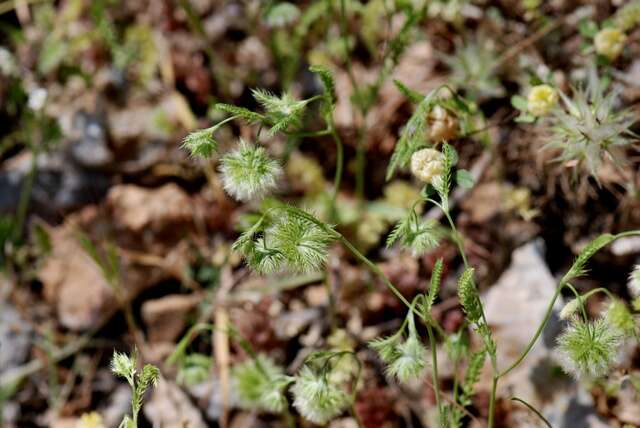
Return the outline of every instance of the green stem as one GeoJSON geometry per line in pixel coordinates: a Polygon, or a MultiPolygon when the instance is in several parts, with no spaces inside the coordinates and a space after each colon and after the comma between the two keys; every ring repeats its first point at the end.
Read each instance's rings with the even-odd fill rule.
{"type": "Polygon", "coordinates": [[[547,420],[541,413],[541,412],[536,409],[531,405],[522,399],[521,399],[517,397],[512,397],[511,400],[514,401],[518,402],[524,405],[531,411],[539,417],[548,428],[552,428],[551,424],[547,421],[547,420]]]}
{"type": "Polygon", "coordinates": [[[492,386],[490,400],[489,411],[488,428],[493,428],[494,424],[495,412],[496,399],[497,385],[500,375],[494,375],[492,381],[492,386]]]}
{"type": "Polygon", "coordinates": [[[343,172],[344,160],[344,146],[334,126],[333,122],[331,122],[330,127],[331,136],[332,135],[336,145],[336,169],[334,179],[334,186],[331,201],[331,206],[332,218],[335,222],[337,219],[337,209],[336,205],[337,195],[340,189],[343,172]]]}
{"type": "Polygon", "coordinates": [[[425,321],[427,328],[431,351],[432,365],[432,381],[437,405],[438,409],[439,421],[439,426],[443,426],[443,412],[440,395],[440,390],[439,385],[437,363],[437,354],[436,343],[432,328],[430,324],[425,321]]]}
{"type": "Polygon", "coordinates": [[[323,136],[330,135],[332,132],[330,128],[329,128],[318,131],[302,132],[293,132],[289,133],[289,132],[285,133],[286,135],[290,137],[301,138],[310,138],[323,136]]]}

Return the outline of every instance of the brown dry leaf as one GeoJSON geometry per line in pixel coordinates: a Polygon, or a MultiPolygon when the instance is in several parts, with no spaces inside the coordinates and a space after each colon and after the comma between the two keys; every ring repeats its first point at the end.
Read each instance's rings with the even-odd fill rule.
{"type": "Polygon", "coordinates": [[[154,390],[152,396],[142,409],[144,413],[154,427],[177,427],[204,428],[207,426],[200,412],[191,402],[186,394],[177,386],[171,382],[161,377],[158,385],[154,390]]]}

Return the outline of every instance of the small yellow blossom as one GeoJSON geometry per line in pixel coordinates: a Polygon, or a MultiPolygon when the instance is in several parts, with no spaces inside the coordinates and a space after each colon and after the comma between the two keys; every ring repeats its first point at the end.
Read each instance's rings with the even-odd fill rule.
{"type": "Polygon", "coordinates": [[[558,101],[558,94],[556,90],[550,86],[545,84],[533,86],[528,95],[528,109],[531,114],[535,116],[541,116],[546,114],[555,106],[558,101]]]}
{"type": "Polygon", "coordinates": [[[433,184],[433,178],[439,177],[443,170],[442,160],[443,162],[443,155],[437,150],[429,148],[425,148],[415,152],[411,158],[411,171],[414,176],[423,182],[433,184]]]}
{"type": "Polygon", "coordinates": [[[76,428],[104,428],[103,420],[100,414],[94,411],[93,412],[85,413],[81,416],[77,423],[76,428]]]}
{"type": "Polygon", "coordinates": [[[594,39],[595,48],[597,53],[606,57],[610,60],[614,60],[619,56],[623,49],[627,36],[620,30],[616,28],[604,28],[597,33],[594,39]]]}

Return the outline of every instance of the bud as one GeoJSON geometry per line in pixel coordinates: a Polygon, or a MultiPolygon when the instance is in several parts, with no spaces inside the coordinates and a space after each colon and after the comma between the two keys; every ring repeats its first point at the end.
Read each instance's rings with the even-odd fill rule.
{"type": "Polygon", "coordinates": [[[594,39],[594,43],[597,54],[607,57],[610,60],[614,60],[619,56],[623,49],[627,36],[620,30],[616,28],[604,28],[597,33],[594,39]]]}
{"type": "Polygon", "coordinates": [[[439,142],[442,141],[448,141],[456,138],[458,131],[458,120],[453,116],[443,107],[436,105],[430,112],[428,116],[429,132],[429,137],[431,141],[439,142]]]}
{"type": "Polygon", "coordinates": [[[578,298],[574,298],[566,303],[561,310],[559,314],[560,319],[564,320],[568,320],[573,314],[577,312],[580,307],[581,302],[578,298]]]}
{"type": "Polygon", "coordinates": [[[542,116],[548,113],[558,102],[558,94],[556,90],[550,86],[545,84],[533,86],[529,92],[527,102],[528,100],[528,109],[531,114],[535,116],[542,116]]]}
{"type": "Polygon", "coordinates": [[[630,274],[628,280],[627,286],[630,294],[634,297],[640,297],[640,263],[639,265],[635,265],[633,270],[630,274]]]}
{"type": "Polygon", "coordinates": [[[429,148],[425,148],[417,151],[411,156],[411,171],[413,175],[423,182],[432,184],[433,179],[439,176],[443,171],[443,167],[442,163],[443,159],[443,155],[437,150],[429,148]]]}

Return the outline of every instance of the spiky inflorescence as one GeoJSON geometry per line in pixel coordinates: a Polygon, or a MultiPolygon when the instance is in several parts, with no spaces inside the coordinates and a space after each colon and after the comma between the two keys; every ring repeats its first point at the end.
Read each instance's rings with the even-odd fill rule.
{"type": "Polygon", "coordinates": [[[329,381],[328,377],[314,372],[310,367],[305,365],[300,371],[297,376],[294,384],[291,389],[294,399],[293,405],[303,417],[317,424],[324,425],[344,411],[351,403],[351,399],[349,395],[338,386],[329,381]]]}
{"type": "Polygon", "coordinates": [[[299,125],[305,108],[309,101],[307,100],[297,101],[289,93],[285,92],[279,97],[267,91],[260,89],[253,89],[252,93],[257,102],[265,109],[267,121],[271,124],[271,128],[268,134],[273,135],[281,131],[286,131],[291,125],[299,125]]]}
{"type": "Polygon", "coordinates": [[[415,211],[414,209],[403,220],[396,225],[389,235],[386,244],[389,248],[394,242],[399,241],[403,247],[411,249],[414,255],[417,256],[424,254],[425,252],[438,246],[442,235],[438,222],[432,219],[424,220],[419,219],[415,211]]]}
{"type": "Polygon", "coordinates": [[[232,377],[234,385],[234,391],[240,407],[251,410],[258,410],[276,413],[282,412],[287,404],[287,402],[284,392],[286,386],[292,382],[292,378],[284,375],[283,371],[280,367],[276,366],[272,360],[264,355],[258,355],[255,359],[251,359],[244,362],[233,367],[232,372],[232,377]]]}
{"type": "Polygon", "coordinates": [[[393,362],[398,356],[398,352],[397,348],[400,342],[400,334],[394,334],[394,335],[382,338],[377,338],[369,342],[369,346],[378,353],[379,356],[382,361],[388,364],[393,362]]]}
{"type": "Polygon", "coordinates": [[[187,149],[193,157],[210,158],[218,148],[218,142],[213,137],[214,127],[192,132],[185,137],[181,147],[187,149]]]}
{"type": "Polygon", "coordinates": [[[603,318],[592,321],[584,321],[575,317],[568,327],[557,340],[562,365],[564,370],[578,379],[596,379],[605,376],[608,372],[616,357],[622,337],[621,333],[603,318]]]}
{"type": "Polygon", "coordinates": [[[575,161],[586,167],[590,174],[595,176],[606,154],[615,162],[619,162],[612,149],[632,143],[633,139],[629,128],[636,120],[631,112],[627,110],[617,111],[618,91],[610,91],[605,95],[605,86],[592,69],[586,90],[579,89],[575,90],[572,100],[560,92],[564,107],[554,109],[549,119],[551,126],[551,140],[547,146],[561,151],[558,160],[563,161],[575,161]]]}
{"type": "Polygon", "coordinates": [[[277,161],[269,157],[265,149],[240,140],[240,147],[224,156],[221,160],[220,172],[222,173],[224,187],[227,192],[238,200],[245,201],[264,197],[277,186],[277,181],[282,174],[282,169],[277,161]]]}
{"type": "Polygon", "coordinates": [[[413,379],[418,379],[423,375],[426,364],[426,349],[422,344],[416,335],[410,334],[407,340],[397,345],[396,350],[396,358],[387,366],[387,374],[394,376],[401,382],[406,383],[413,379]]]}
{"type": "Polygon", "coordinates": [[[458,294],[460,302],[467,317],[470,322],[476,323],[482,318],[482,309],[478,292],[473,279],[474,272],[474,268],[467,268],[461,276],[458,282],[458,294]]]}
{"type": "Polygon", "coordinates": [[[629,276],[627,284],[628,289],[630,294],[634,297],[640,297],[640,263],[639,265],[635,265],[632,271],[629,276]]]}
{"type": "Polygon", "coordinates": [[[126,379],[132,383],[136,370],[135,358],[130,357],[124,353],[114,352],[111,362],[111,371],[117,376],[122,377],[126,379]]]}

